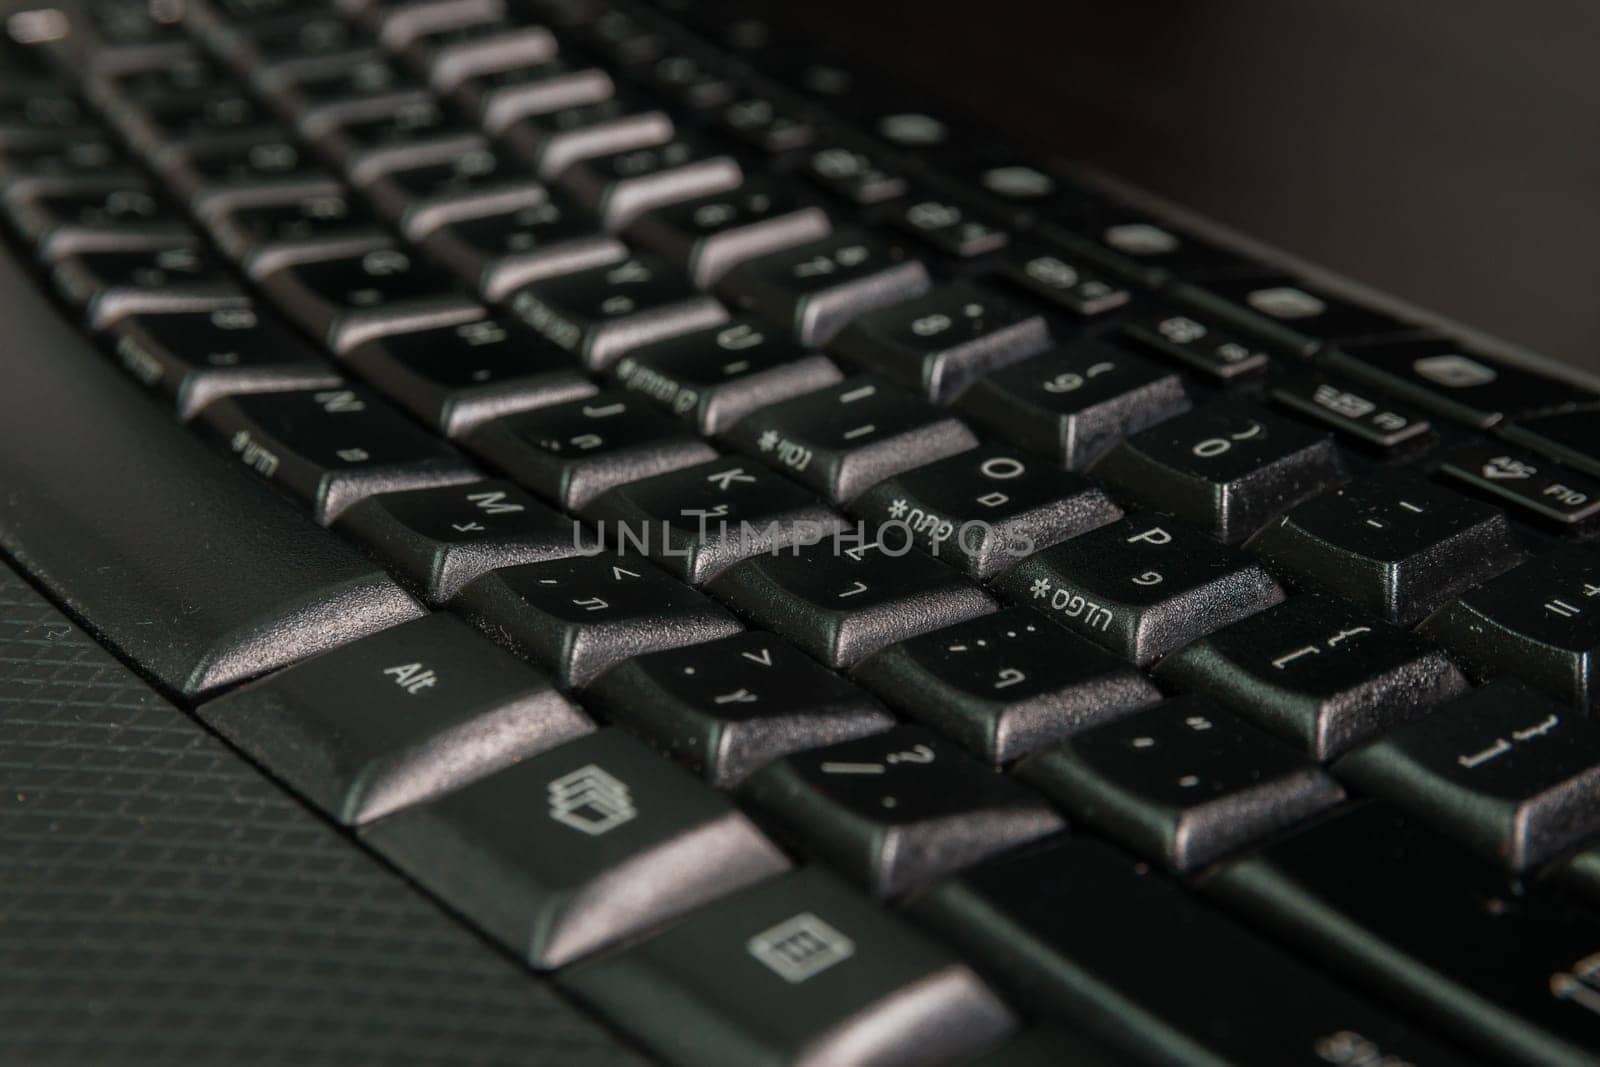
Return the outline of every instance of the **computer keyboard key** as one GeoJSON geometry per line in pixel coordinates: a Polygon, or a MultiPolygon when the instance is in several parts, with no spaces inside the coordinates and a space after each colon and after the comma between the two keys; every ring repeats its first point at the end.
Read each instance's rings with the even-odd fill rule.
{"type": "Polygon", "coordinates": [[[455,485],[377,494],[360,500],[342,512],[335,528],[361,543],[368,553],[381,560],[400,580],[429,602],[439,606],[450,600],[466,583],[494,569],[580,554],[590,545],[575,521],[553,510],[506,481],[488,480],[455,485]]]}
{"type": "Polygon", "coordinates": [[[563,972],[557,982],[654,1054],[679,1067],[749,1067],[754,1064],[827,1065],[831,1067],[909,1067],[913,1064],[955,1062],[1003,1039],[1015,1023],[1010,1012],[967,966],[903,921],[818,869],[806,868],[729,897],[640,944],[563,972]]]}
{"type": "Polygon", "coordinates": [[[561,348],[578,355],[589,370],[604,370],[631,349],[672,336],[726,322],[727,312],[715,300],[697,291],[662,261],[640,255],[616,262],[536,281],[510,294],[505,300],[510,310],[530,328],[561,348]]]}
{"type": "Polygon", "coordinates": [[[286,132],[275,128],[267,128],[168,147],[152,159],[152,165],[169,184],[170,193],[203,209],[208,200],[247,199],[263,188],[315,183],[328,175],[315,165],[314,155],[301,149],[286,132]]]}
{"type": "Polygon", "coordinates": [[[906,258],[902,249],[853,230],[842,230],[824,239],[795,246],[739,265],[727,273],[716,290],[733,305],[793,330],[798,341],[807,348],[825,345],[850,322],[866,312],[920,296],[932,285],[926,269],[920,261],[906,258]]]}
{"type": "Polygon", "coordinates": [[[796,245],[826,238],[832,227],[823,209],[802,203],[771,180],[754,177],[735,188],[655,208],[634,219],[625,232],[630,240],[655,252],[688,274],[696,287],[709,288],[737,264],[796,245]]]}
{"type": "Polygon", "coordinates": [[[971,259],[997,251],[1009,244],[1010,236],[1003,223],[972,204],[961,199],[920,190],[913,190],[887,209],[884,221],[906,235],[925,243],[938,253],[958,260],[971,259]]]}
{"type": "Polygon", "coordinates": [[[230,394],[325,388],[339,384],[339,375],[329,361],[280,324],[249,306],[212,311],[130,316],[111,328],[110,344],[117,359],[141,384],[164,395],[174,404],[178,417],[185,422],[216,398],[230,394]]]}
{"type": "Polygon", "coordinates": [[[746,144],[770,155],[778,156],[807,147],[814,141],[817,132],[815,126],[802,115],[776,100],[764,96],[752,95],[738,98],[726,104],[719,115],[720,127],[746,144]]]}
{"type": "Polygon", "coordinates": [[[449,614],[433,614],[371,635],[272,675],[203,705],[197,713],[205,722],[342,825],[360,825],[448,791],[592,730],[593,724],[554,690],[550,681],[449,614]]]}
{"type": "Polygon", "coordinates": [[[1049,352],[995,372],[972,386],[959,401],[956,409],[1006,441],[1054,460],[1069,470],[1084,470],[1124,438],[1189,409],[1191,399],[1179,374],[1120,348],[1096,339],[1077,339],[1049,352]]]}
{"type": "Polygon", "coordinates": [[[618,663],[643,654],[710,641],[743,629],[724,609],[639,558],[597,553],[592,543],[584,555],[505,568],[489,572],[465,586],[454,602],[455,608],[514,651],[531,657],[553,672],[564,689],[584,686],[618,663]]]}
{"type": "MultiPolygon", "coordinates": [[[[1193,893],[1126,854],[1088,835],[1065,838],[987,864],[943,883],[913,900],[912,915],[976,962],[1022,1007],[1100,1037],[1118,1047],[1120,1063],[1248,1063],[1324,1067],[1333,1062],[1445,1067],[1466,1061],[1459,1051],[1439,1046],[1405,1017],[1366,999],[1198,900],[1193,893]],[[1204,961],[1199,973],[1174,964],[1177,960],[1204,961]]],[[[1380,880],[1389,873],[1376,865],[1368,870],[1380,880]]]]}
{"type": "Polygon", "coordinates": [[[359,252],[284,264],[256,279],[273,303],[307,332],[322,339],[336,355],[342,355],[366,341],[392,334],[461,324],[483,318],[482,307],[455,290],[449,277],[408,252],[386,245],[359,252]]]}
{"type": "Polygon", "coordinates": [[[255,276],[271,272],[277,264],[319,258],[334,258],[347,252],[362,253],[386,245],[386,234],[377,218],[341,184],[327,179],[234,195],[219,193],[196,203],[194,209],[207,233],[222,252],[255,276]]]}
{"type": "Polygon", "coordinates": [[[1593,950],[1600,937],[1600,920],[1547,894],[1515,892],[1502,869],[1389,807],[1370,803],[1353,808],[1225,868],[1204,885],[1250,921],[1419,1019],[1497,1063],[1581,1065],[1592,1063],[1600,1032],[1593,1004],[1593,950]]]}
{"type": "Polygon", "coordinates": [[[1375,308],[1359,305],[1316,289],[1288,276],[1258,276],[1178,286],[1175,295],[1291,351],[1307,357],[1328,346],[1363,341],[1388,340],[1419,337],[1429,333],[1424,327],[1404,321],[1375,308]]]}
{"type": "Polygon", "coordinates": [[[1313,496],[1344,478],[1346,470],[1330,436],[1254,406],[1234,401],[1223,401],[1177,416],[1125,440],[1095,465],[1094,474],[1115,492],[1146,507],[1173,514],[1228,544],[1238,543],[1259,529],[1269,518],[1313,496]]]}
{"type": "Polygon", "coordinates": [[[1515,675],[1580,710],[1600,711],[1600,549],[1588,545],[1562,548],[1533,559],[1465,593],[1427,619],[1418,630],[1430,639],[1440,643],[1474,680],[1482,681],[1503,674],[1515,675]]]}
{"type": "Polygon", "coordinates": [[[226,271],[202,251],[188,242],[142,251],[76,253],[60,258],[50,272],[56,289],[66,302],[80,310],[91,330],[102,330],[131,315],[211,311],[249,306],[249,298],[226,271]]]}
{"type": "Polygon", "coordinates": [[[556,59],[559,46],[554,36],[543,26],[512,25],[493,22],[449,32],[423,35],[407,44],[406,51],[417,67],[427,72],[430,87],[438,94],[449,95],[471,79],[550,62],[556,59]]]}
{"type": "Polygon", "coordinates": [[[1069,816],[1098,829],[1141,854],[1177,871],[1193,871],[1338,804],[1345,796],[1339,785],[1311,759],[1200,697],[1175,699],[1077,732],[1060,745],[1025,760],[1018,769],[1019,776],[1063,806],[1069,816]]]}
{"type": "Polygon", "coordinates": [[[870,488],[853,502],[851,511],[876,523],[897,528],[892,536],[909,538],[917,547],[978,579],[990,578],[1037,551],[1119,518],[1123,514],[1098,487],[1078,476],[1060,470],[1042,459],[1020,454],[1004,446],[984,445],[901,473],[870,488]]]}
{"type": "Polygon", "coordinates": [[[1438,472],[1444,477],[1490,498],[1511,510],[1514,516],[1560,530],[1572,530],[1587,527],[1600,515],[1600,481],[1518,447],[1485,441],[1444,454],[1438,472]]]}
{"type": "Polygon", "coordinates": [[[744,784],[741,795],[790,837],[877,896],[894,896],[1013,847],[1061,830],[1065,823],[1037,794],[968,756],[955,745],[918,726],[897,726],[885,732],[791,755],[756,772],[744,784]]]}
{"type": "Polygon", "coordinates": [[[709,592],[758,624],[780,634],[831,667],[846,667],[895,642],[994,610],[995,604],[983,590],[932,558],[914,550],[888,549],[880,540],[862,544],[831,536],[816,544],[776,554],[753,557],[731,567],[706,586],[709,592]]]}
{"type": "Polygon", "coordinates": [[[30,136],[12,143],[0,135],[0,192],[13,185],[33,179],[66,179],[75,180],[99,178],[109,173],[120,178],[137,178],[131,168],[121,174],[119,154],[108,135],[93,131],[80,133],[30,136]]]}
{"type": "Polygon", "coordinates": [[[624,733],[608,728],[528,759],[427,803],[407,809],[365,827],[362,837],[386,858],[538,970],[552,970],[784,870],[788,861],[726,799],[624,733]]]}
{"type": "Polygon", "coordinates": [[[1596,393],[1556,379],[1538,375],[1465,348],[1450,340],[1429,339],[1341,345],[1326,355],[1328,364],[1445,418],[1487,430],[1516,415],[1559,409],[1597,399],[1596,393]]]}
{"type": "Polygon", "coordinates": [[[1106,277],[1058,247],[1032,242],[1014,247],[1000,257],[1001,269],[1000,277],[1009,284],[1076,317],[1088,319],[1097,317],[1126,306],[1133,296],[1127,287],[1106,277]]]}
{"type": "Polygon", "coordinates": [[[504,156],[485,146],[439,159],[426,159],[415,165],[387,170],[364,185],[363,192],[385,217],[397,222],[407,239],[418,240],[440,226],[458,219],[476,218],[543,202],[547,196],[544,186],[504,156]]]}
{"type": "Polygon", "coordinates": [[[1429,420],[1414,409],[1395,403],[1361,385],[1327,379],[1318,374],[1289,377],[1271,390],[1271,398],[1281,407],[1317,423],[1334,433],[1342,442],[1386,459],[1401,459],[1425,448],[1435,440],[1429,420]]]}
{"type": "Polygon", "coordinates": [[[1144,288],[1157,289],[1175,278],[1219,278],[1270,275],[1270,269],[1233,251],[1201,239],[1165,221],[1113,205],[1100,198],[1086,211],[1074,203],[1064,211],[1051,211],[1052,221],[1065,225],[1070,232],[1057,235],[1061,240],[1085,246],[1083,251],[1144,288]]]}
{"type": "Polygon", "coordinates": [[[666,53],[651,63],[648,74],[649,83],[685,110],[693,112],[706,112],[725,104],[735,93],[735,86],[721,71],[723,64],[695,51],[684,50],[666,53]]]}
{"type": "Polygon", "coordinates": [[[1000,576],[994,586],[1007,599],[1036,608],[1059,623],[1143,667],[1190,642],[1283,601],[1283,592],[1263,567],[1252,558],[1160,515],[1138,514],[1091,531],[1036,554],[1000,576]]]}
{"type": "Polygon", "coordinates": [[[1029,608],[1009,608],[902,641],[866,659],[851,676],[899,711],[961,744],[990,764],[1008,763],[1060,740],[1075,730],[1157,703],[1161,694],[1145,676],[1093,643],[1066,632],[1029,608]]]}
{"type": "Polygon", "coordinates": [[[461,437],[479,424],[503,415],[583,398],[598,391],[566,353],[511,324],[487,317],[462,324],[385,336],[364,343],[344,354],[342,361],[387,395],[447,437],[461,437]]]}
{"type": "Polygon", "coordinates": [[[1131,310],[1122,327],[1123,334],[1137,346],[1170,361],[1175,361],[1216,381],[1227,383],[1259,373],[1274,363],[1273,354],[1258,341],[1221,326],[1210,317],[1194,311],[1165,305],[1145,306],[1131,310]]]}
{"type": "Polygon", "coordinates": [[[1503,512],[1432,484],[1407,471],[1375,475],[1302,504],[1262,529],[1249,546],[1297,584],[1342,595],[1391,623],[1411,625],[1459,593],[1516,563],[1518,550],[1503,512]]]}
{"type": "Polygon", "coordinates": [[[479,425],[468,436],[467,445],[506,471],[517,481],[567,510],[580,510],[604,491],[623,484],[716,459],[716,450],[678,421],[660,413],[640,398],[616,392],[601,392],[592,396],[502,417],[479,425]]]}
{"type": "Polygon", "coordinates": [[[761,408],[739,422],[723,435],[732,446],[758,457],[835,502],[850,501],[872,485],[901,472],[976,447],[977,439],[960,420],[872,375],[856,375],[828,388],[761,408]]]}
{"type": "Polygon", "coordinates": [[[1600,830],[1600,811],[1592,800],[1600,786],[1600,726],[1585,711],[1574,711],[1538,694],[1516,679],[1502,679],[1464,695],[1424,719],[1400,726],[1342,758],[1334,768],[1339,777],[1366,792],[1383,798],[1516,871],[1538,865],[1600,830]]]}
{"type": "Polygon", "coordinates": [[[214,401],[195,418],[245,466],[306,502],[318,522],[327,525],[357,499],[376,493],[466,482],[478,477],[476,471],[457,452],[401,415],[364,386],[343,385],[325,389],[228,396],[214,401]]]}
{"type": "MultiPolygon", "coordinates": [[[[532,116],[558,116],[572,109],[575,117],[567,125],[575,129],[601,117],[622,115],[624,106],[594,107],[608,102],[616,90],[610,75],[596,67],[579,67],[558,58],[540,63],[532,63],[469,77],[452,94],[469,113],[476,115],[482,127],[499,138],[523,119],[532,116]]],[[[512,140],[520,138],[535,156],[546,135],[537,127],[528,127],[509,135],[512,140]]],[[[658,129],[662,115],[652,112],[642,120],[651,130],[658,129]]],[[[653,137],[646,137],[645,143],[653,143],[653,137]]]]}
{"type": "Polygon", "coordinates": [[[876,205],[904,195],[909,187],[906,178],[889,164],[880,162],[866,151],[836,143],[819,146],[806,161],[805,172],[825,189],[858,206],[876,205]]]}
{"type": "Polygon", "coordinates": [[[164,204],[140,177],[130,175],[121,177],[96,175],[83,177],[21,179],[6,185],[3,202],[5,216],[19,237],[33,246],[36,257],[47,263],[77,252],[135,250],[181,245],[193,240],[181,216],[164,204]]]}
{"type": "Polygon", "coordinates": [[[699,586],[746,557],[773,553],[832,537],[845,529],[844,520],[820,499],[762,465],[735,457],[720,458],[619,486],[602,494],[584,507],[584,517],[597,521],[605,541],[639,552],[679,578],[699,586]]]}
{"type": "Polygon", "coordinates": [[[618,152],[584,158],[565,168],[555,182],[600,219],[609,230],[619,231],[642,214],[653,209],[706,196],[731,192],[742,181],[742,170],[732,156],[720,154],[702,140],[681,134],[664,143],[627,149],[618,152]]]}
{"type": "Polygon", "coordinates": [[[522,286],[546,278],[618,263],[626,259],[629,252],[619,240],[600,231],[598,221],[560,194],[548,192],[539,200],[516,208],[453,221],[434,229],[419,239],[425,250],[456,273],[468,286],[493,302],[501,301],[522,286]]]}
{"type": "Polygon", "coordinates": [[[676,131],[670,116],[635,99],[618,96],[572,104],[565,97],[570,88],[564,87],[564,92],[543,103],[559,105],[558,109],[531,114],[524,107],[519,117],[500,130],[504,143],[545,180],[554,179],[580,160],[664,144],[671,141],[676,131]]]}
{"type": "Polygon", "coordinates": [[[1464,691],[1468,684],[1454,664],[1433,644],[1361,612],[1337,598],[1305,594],[1215,632],[1168,656],[1156,672],[1159,681],[1181,690],[1201,692],[1292,743],[1319,761],[1329,760],[1386,729],[1416,718],[1464,691]]]}
{"type": "MultiPolygon", "coordinates": [[[[1555,458],[1594,477],[1600,477],[1600,407],[1589,407],[1577,411],[1520,418],[1511,423],[1503,432],[1508,439],[1555,458]]],[[[1583,393],[1583,399],[1592,399],[1592,394],[1583,393]]]]}
{"type": "Polygon", "coordinates": [[[627,660],[590,685],[585,698],[610,718],[640,733],[718,787],[733,787],[759,768],[785,755],[887,730],[895,722],[874,699],[774,635],[754,632],[627,660]]]}
{"type": "Polygon", "coordinates": [[[939,403],[948,404],[974,382],[997,369],[1043,351],[1051,345],[1050,332],[1043,315],[969,282],[953,282],[913,299],[861,315],[834,339],[830,350],[868,370],[879,372],[939,403]]]}
{"type": "Polygon", "coordinates": [[[829,357],[797,347],[786,332],[776,331],[755,320],[739,318],[720,325],[686,333],[633,349],[611,368],[611,376],[619,388],[639,393],[708,436],[721,434],[749,414],[765,406],[833,385],[843,377],[829,357]]]}

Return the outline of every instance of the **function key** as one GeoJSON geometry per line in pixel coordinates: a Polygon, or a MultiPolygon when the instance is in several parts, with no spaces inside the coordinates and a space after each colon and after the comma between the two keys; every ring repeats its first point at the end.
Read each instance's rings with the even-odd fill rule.
{"type": "Polygon", "coordinates": [[[1431,639],[1440,642],[1476,681],[1508,673],[1522,678],[1580,710],[1600,711],[1600,549],[1588,545],[1566,547],[1527,562],[1461,596],[1435,613],[1419,629],[1431,639]]]}
{"type": "Polygon", "coordinates": [[[771,98],[759,96],[744,96],[725,104],[718,119],[722,128],[748,145],[772,155],[778,155],[808,147],[816,137],[816,129],[806,118],[771,98]]]}
{"type": "Polygon", "coordinates": [[[738,632],[742,627],[731,615],[704,596],[637,558],[607,554],[583,555],[493,570],[465,586],[454,603],[457,609],[502,643],[544,665],[568,688],[586,686],[615,665],[642,654],[706,642],[738,632]]]}
{"type": "Polygon", "coordinates": [[[560,984],[650,1050],[673,1063],[814,1063],[840,1067],[961,1060],[1004,1038],[1014,1024],[1011,1014],[968,966],[890,912],[854,892],[818,868],[781,877],[731,897],[622,952],[561,973],[560,984]],[[665,1013],[658,1006],[668,1001],[681,1006],[665,1013]]]}
{"type": "Polygon", "coordinates": [[[1596,394],[1580,387],[1538,375],[1467,350],[1449,340],[1423,340],[1355,345],[1345,344],[1327,355],[1329,364],[1448,419],[1486,429],[1514,416],[1569,407],[1597,399],[1596,394]]]}
{"type": "Polygon", "coordinates": [[[868,311],[917,297],[931,285],[927,269],[918,260],[908,259],[900,247],[879,242],[858,231],[847,230],[742,264],[726,274],[717,292],[735,305],[793,330],[801,345],[814,348],[826,344],[850,321],[868,311]]]}
{"type": "Polygon", "coordinates": [[[1067,211],[1054,213],[1055,220],[1075,232],[1059,235],[1122,276],[1146,288],[1159,288],[1171,279],[1203,279],[1265,275],[1270,269],[1167,223],[1102,202],[1086,215],[1069,207],[1067,211]]]}
{"type": "Polygon", "coordinates": [[[831,348],[844,358],[885,375],[939,403],[948,404],[973,383],[993,371],[1044,350],[1052,342],[1044,315],[969,282],[954,282],[909,300],[860,315],[836,337],[831,348]]]}
{"type": "Polygon", "coordinates": [[[1055,621],[1144,667],[1185,644],[1283,601],[1283,592],[1256,560],[1160,516],[1135,515],[1091,531],[1039,553],[1004,573],[994,585],[1010,601],[1035,607],[1055,621]]]}
{"type": "Polygon", "coordinates": [[[1180,689],[1202,692],[1292,743],[1319,761],[1329,760],[1386,728],[1417,717],[1466,689],[1466,682],[1452,662],[1432,644],[1355,609],[1341,599],[1302,594],[1201,639],[1169,656],[1157,669],[1157,679],[1180,689]]]}
{"type": "Polygon", "coordinates": [[[1411,625],[1461,591],[1504,570],[1516,561],[1518,550],[1503,512],[1427,482],[1413,473],[1396,471],[1377,475],[1306,502],[1267,526],[1251,541],[1251,548],[1298,583],[1344,596],[1391,623],[1411,625]]]}
{"type": "Polygon", "coordinates": [[[1510,508],[1519,517],[1570,530],[1584,528],[1600,515],[1600,482],[1586,475],[1550,462],[1521,449],[1490,441],[1451,452],[1443,458],[1439,471],[1442,475],[1483,494],[1510,508]]]}
{"type": "Polygon", "coordinates": [[[364,824],[456,788],[592,730],[593,724],[555,691],[549,680],[448,614],[433,614],[371,635],[277,673],[202,706],[197,713],[207,723],[344,826],[364,824]]]}
{"type": "Polygon", "coordinates": [[[960,420],[870,375],[858,375],[823,390],[764,407],[739,422],[725,436],[729,443],[747,454],[754,455],[837,503],[851,500],[872,485],[895,474],[974,447],[978,441],[960,420]]]}
{"type": "Polygon", "coordinates": [[[1302,821],[1344,799],[1343,789],[1316,763],[1263,732],[1199,698],[1185,698],[1164,703],[1079,731],[1059,747],[1029,759],[1019,769],[1019,776],[1063,805],[1070,814],[1168,867],[1188,872],[1302,821]]]}
{"type": "Polygon", "coordinates": [[[978,579],[987,579],[1034,552],[1121,517],[1121,511],[1092,482],[1059,470],[1044,460],[1022,456],[1003,446],[985,444],[896,475],[870,489],[851,506],[856,514],[897,530],[919,548],[978,579]]]}
{"type": "Polygon", "coordinates": [[[1238,543],[1260,528],[1269,518],[1315,495],[1345,477],[1344,465],[1330,436],[1251,405],[1226,400],[1177,416],[1123,441],[1094,467],[1095,476],[1130,498],[1185,519],[1225,543],[1238,543]]]}
{"type": "Polygon", "coordinates": [[[756,773],[743,785],[742,794],[791,836],[877,896],[894,896],[1001,852],[1060,830],[1065,824],[1038,795],[967,755],[955,745],[918,726],[897,726],[885,732],[792,755],[756,773]]]}
{"type": "Polygon", "coordinates": [[[501,321],[485,318],[458,325],[393,334],[367,341],[346,353],[342,360],[397,402],[447,437],[459,437],[490,418],[592,395],[597,390],[566,353],[501,321]]]}
{"type": "Polygon", "coordinates": [[[561,349],[577,355],[589,370],[604,370],[628,351],[651,342],[726,322],[727,312],[715,300],[693,288],[681,275],[653,256],[636,255],[618,262],[535,281],[514,292],[506,301],[512,313],[531,329],[561,349]]]}
{"type": "Polygon", "coordinates": [[[1000,257],[1001,275],[1008,283],[1078,318],[1094,318],[1125,306],[1131,298],[1131,292],[1120,283],[1108,280],[1098,272],[1086,266],[1064,250],[1033,241],[1013,248],[1000,257]]]}
{"type": "Polygon", "coordinates": [[[1351,444],[1387,458],[1403,457],[1425,447],[1435,439],[1428,418],[1363,386],[1312,375],[1293,375],[1272,389],[1271,396],[1279,405],[1319,423],[1339,436],[1344,443],[1351,444]]]}
{"type": "Polygon", "coordinates": [[[1503,431],[1507,438],[1554,457],[1592,476],[1600,477],[1600,407],[1590,407],[1582,410],[1565,413],[1519,418],[1503,431]]]}
{"type": "Polygon", "coordinates": [[[1127,435],[1144,430],[1190,408],[1189,395],[1179,374],[1118,346],[1096,338],[1081,338],[986,376],[960,397],[957,409],[998,436],[1028,450],[1053,459],[1069,470],[1083,470],[1095,462],[1127,435]]]}
{"type": "Polygon", "coordinates": [[[1329,345],[1420,336],[1427,332],[1423,327],[1403,321],[1376,309],[1356,304],[1304,285],[1296,279],[1281,276],[1209,282],[1202,287],[1182,286],[1175,295],[1199,305],[1202,309],[1230,320],[1242,328],[1306,357],[1329,345]]]}
{"type": "Polygon", "coordinates": [[[881,732],[895,722],[870,696],[773,635],[754,632],[627,660],[604,675],[586,691],[588,699],[616,720],[642,732],[719,788],[733,787],[763,766],[790,753],[881,732]]]}
{"type": "Polygon", "coordinates": [[[353,504],[340,515],[335,528],[357,540],[430,603],[443,605],[470,581],[493,569],[575,555],[586,547],[575,521],[550,509],[507,481],[476,481],[471,483],[375,494],[353,504]]]}
{"type": "Polygon", "coordinates": [[[849,667],[887,645],[994,610],[994,603],[983,590],[944,565],[919,552],[884,545],[883,539],[853,547],[841,536],[779,552],[752,557],[728,569],[710,583],[707,590],[762,627],[778,633],[830,667],[849,667]]]}
{"type": "Polygon", "coordinates": [[[999,250],[1008,244],[1011,236],[998,220],[987,218],[981,209],[951,197],[913,192],[891,208],[884,220],[906,234],[925,243],[938,252],[956,259],[970,259],[999,250]]]}
{"type": "Polygon", "coordinates": [[[196,418],[245,466],[292,493],[312,508],[315,519],[326,526],[357,499],[381,492],[473,481],[477,474],[459,454],[391,408],[364,387],[350,385],[333,388],[224,397],[207,406],[196,418]]]}
{"type": "Polygon", "coordinates": [[[340,381],[332,364],[282,325],[247,306],[210,311],[129,316],[112,328],[111,341],[115,356],[138,381],[174,401],[179,419],[187,421],[214,399],[231,394],[331,387],[340,381]]]}
{"type": "Polygon", "coordinates": [[[1159,702],[1161,692],[1141,673],[1098,646],[1063,629],[1029,608],[1008,608],[902,641],[866,659],[851,675],[898,710],[958,742],[989,764],[1005,764],[1059,741],[1079,729],[1159,702]]]}
{"type": "Polygon", "coordinates": [[[1259,373],[1273,362],[1269,351],[1258,342],[1220,326],[1209,317],[1196,313],[1157,305],[1136,307],[1130,313],[1122,328],[1124,335],[1141,348],[1200,372],[1212,379],[1227,383],[1259,373]]]}
{"type": "Polygon", "coordinates": [[[639,393],[708,436],[720,434],[757,409],[834,384],[843,376],[828,357],[799,348],[785,333],[772,330],[755,321],[741,318],[630,350],[609,372],[620,388],[639,393]]]}
{"type": "Polygon", "coordinates": [[[1537,694],[1519,682],[1507,678],[1471,692],[1424,719],[1401,727],[1342,758],[1334,769],[1341,778],[1404,809],[1516,871],[1542,863],[1600,829],[1600,811],[1589,801],[1600,779],[1600,726],[1584,712],[1575,712],[1537,694]]]}
{"type": "Polygon", "coordinates": [[[858,206],[871,206],[902,196],[908,188],[907,180],[896,171],[879,164],[865,151],[839,145],[826,145],[815,150],[805,164],[805,172],[823,188],[858,206]]]}
{"type": "Polygon", "coordinates": [[[780,852],[722,796],[622,732],[609,728],[535,756],[424,804],[406,809],[367,827],[363,837],[385,857],[540,971],[557,968],[785,869],[789,865],[780,852]]]}

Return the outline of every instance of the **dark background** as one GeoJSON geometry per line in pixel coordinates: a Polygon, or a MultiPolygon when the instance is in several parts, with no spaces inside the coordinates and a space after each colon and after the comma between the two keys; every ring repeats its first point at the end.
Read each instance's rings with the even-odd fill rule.
{"type": "Polygon", "coordinates": [[[1600,370],[1600,100],[1600,5],[1590,0],[1219,0],[1209,3],[1060,0],[940,0],[901,4],[838,0],[762,3],[778,21],[801,19],[843,49],[855,51],[883,70],[946,89],[958,77],[962,101],[996,124],[1047,136],[1042,143],[1335,271],[1509,340],[1591,370],[1600,370]]]}

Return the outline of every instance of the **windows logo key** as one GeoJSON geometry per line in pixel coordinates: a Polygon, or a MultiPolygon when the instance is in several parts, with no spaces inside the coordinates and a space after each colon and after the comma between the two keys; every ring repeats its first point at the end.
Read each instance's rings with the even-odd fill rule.
{"type": "Polygon", "coordinates": [[[552,780],[547,787],[550,817],[557,822],[591,836],[602,835],[634,819],[637,814],[630,791],[626,784],[593,763],[552,780]]]}

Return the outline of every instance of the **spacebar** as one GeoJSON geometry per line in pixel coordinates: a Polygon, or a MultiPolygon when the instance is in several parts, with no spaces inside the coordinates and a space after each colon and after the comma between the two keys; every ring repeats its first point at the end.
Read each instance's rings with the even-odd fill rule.
{"type": "Polygon", "coordinates": [[[41,586],[136,666],[178,696],[195,697],[422,613],[419,605],[365,558],[186,433],[114,371],[58,313],[10,254],[0,246],[0,549],[41,586]]]}

